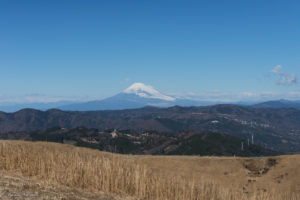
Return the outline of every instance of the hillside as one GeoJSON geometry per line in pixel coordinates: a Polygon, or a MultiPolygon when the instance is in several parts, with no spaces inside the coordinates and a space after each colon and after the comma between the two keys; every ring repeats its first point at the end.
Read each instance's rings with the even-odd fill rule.
{"type": "Polygon", "coordinates": [[[300,152],[300,110],[287,108],[281,109],[254,108],[231,105],[215,105],[217,106],[197,107],[181,107],[161,108],[147,107],[139,109],[110,111],[73,112],[69,112],[57,110],[42,111],[27,109],[14,113],[0,113],[0,128],[1,134],[6,134],[10,132],[28,132],[45,130],[56,126],[69,129],[83,126],[89,128],[94,128],[103,131],[110,129],[127,130],[133,130],[139,133],[146,131],[154,131],[166,133],[172,133],[180,131],[198,131],[215,132],[227,134],[239,137],[245,140],[251,139],[253,134],[255,144],[279,151],[290,152],[300,152]]]}
{"type": "Polygon", "coordinates": [[[182,131],[174,133],[162,133],[154,131],[139,133],[132,130],[113,130],[99,131],[96,129],[88,129],[84,127],[69,129],[57,127],[54,127],[45,131],[37,132],[19,132],[0,135],[0,139],[13,139],[35,141],[45,141],[72,144],[74,145],[87,147],[104,151],[126,154],[141,154],[164,155],[197,155],[240,156],[260,156],[277,155],[280,153],[278,152],[266,149],[260,146],[230,135],[210,132],[190,131],[182,131]]]}
{"type": "Polygon", "coordinates": [[[269,157],[251,158],[180,156],[142,156],[120,155],[96,151],[88,149],[54,143],[29,142],[17,141],[0,141],[0,183],[6,187],[5,194],[10,195],[15,194],[39,195],[45,199],[49,193],[55,191],[62,196],[71,197],[71,194],[80,194],[83,199],[92,199],[101,191],[104,199],[114,198],[118,196],[126,198],[145,199],[183,199],[187,200],[198,199],[244,200],[249,199],[276,200],[288,200],[299,199],[300,195],[299,171],[300,162],[299,155],[289,156],[269,157]]]}

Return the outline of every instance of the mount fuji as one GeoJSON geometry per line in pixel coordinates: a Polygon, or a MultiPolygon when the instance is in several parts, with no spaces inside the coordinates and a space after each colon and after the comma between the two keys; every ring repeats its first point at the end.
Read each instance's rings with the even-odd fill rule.
{"type": "Polygon", "coordinates": [[[114,96],[101,100],[91,101],[82,103],[78,103],[67,105],[62,106],[57,108],[62,110],[73,111],[82,111],[105,110],[131,109],[145,107],[145,106],[164,107],[168,107],[177,105],[184,106],[191,106],[208,105],[210,102],[201,102],[183,99],[179,99],[174,97],[163,94],[158,91],[151,86],[140,83],[134,83],[129,87],[122,92],[114,96]]]}
{"type": "Polygon", "coordinates": [[[20,103],[0,104],[0,111],[7,112],[15,112],[22,109],[28,108],[41,110],[58,109],[66,111],[85,111],[108,110],[113,110],[132,109],[144,107],[148,106],[157,107],[169,107],[178,105],[179,106],[202,106],[213,105],[221,102],[197,101],[191,100],[183,98],[178,98],[161,93],[152,87],[152,86],[141,83],[134,83],[129,87],[118,94],[108,98],[101,100],[97,100],[84,102],[66,101],[50,102],[40,103],[36,102],[30,103],[20,103]]]}

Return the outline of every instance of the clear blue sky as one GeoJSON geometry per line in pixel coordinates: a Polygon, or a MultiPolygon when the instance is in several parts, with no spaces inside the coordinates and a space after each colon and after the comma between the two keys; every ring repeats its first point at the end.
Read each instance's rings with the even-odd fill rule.
{"type": "Polygon", "coordinates": [[[164,93],[180,95],[191,94],[200,97],[213,94],[222,96],[256,95],[277,94],[276,98],[283,97],[300,98],[300,87],[296,78],[300,75],[300,1],[281,0],[215,1],[135,0],[98,0],[45,0],[27,1],[3,0],[0,3],[0,101],[9,97],[22,98],[22,96],[69,97],[94,99],[107,97],[121,91],[134,82],[142,82],[152,86],[164,93]]]}

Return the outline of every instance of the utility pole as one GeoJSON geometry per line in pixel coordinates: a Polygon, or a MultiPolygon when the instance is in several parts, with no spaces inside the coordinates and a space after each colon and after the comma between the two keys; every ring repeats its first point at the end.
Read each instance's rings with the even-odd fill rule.
{"type": "Polygon", "coordinates": [[[241,142],[241,151],[245,150],[244,149],[244,144],[245,143],[241,142]]]}

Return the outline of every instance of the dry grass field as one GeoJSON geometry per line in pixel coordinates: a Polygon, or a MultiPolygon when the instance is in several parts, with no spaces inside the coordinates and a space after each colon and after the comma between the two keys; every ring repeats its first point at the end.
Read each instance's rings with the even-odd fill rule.
{"type": "Polygon", "coordinates": [[[113,154],[64,144],[16,141],[0,141],[0,199],[107,199],[133,199],[194,200],[241,200],[245,199],[270,200],[300,200],[300,155],[274,157],[254,158],[212,157],[178,156],[138,156],[113,154]]]}

